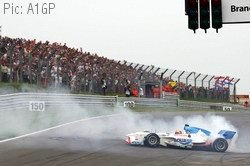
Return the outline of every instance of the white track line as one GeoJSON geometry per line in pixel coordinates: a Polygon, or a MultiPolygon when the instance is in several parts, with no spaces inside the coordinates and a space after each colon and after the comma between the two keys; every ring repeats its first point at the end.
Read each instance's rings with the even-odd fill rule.
{"type": "Polygon", "coordinates": [[[73,124],[86,121],[98,119],[110,117],[120,116],[123,114],[113,114],[111,115],[104,115],[95,117],[87,118],[82,119],[78,120],[63,124],[59,125],[49,128],[41,130],[27,134],[11,138],[2,140],[1,139],[0,143],[8,142],[14,140],[26,137],[37,134],[48,131],[62,127],[73,124]]]}

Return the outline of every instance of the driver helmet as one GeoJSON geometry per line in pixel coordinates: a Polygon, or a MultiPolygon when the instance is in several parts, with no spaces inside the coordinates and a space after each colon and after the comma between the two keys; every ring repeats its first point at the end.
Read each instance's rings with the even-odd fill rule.
{"type": "Polygon", "coordinates": [[[175,132],[175,134],[182,134],[182,131],[179,129],[178,128],[175,132]]]}

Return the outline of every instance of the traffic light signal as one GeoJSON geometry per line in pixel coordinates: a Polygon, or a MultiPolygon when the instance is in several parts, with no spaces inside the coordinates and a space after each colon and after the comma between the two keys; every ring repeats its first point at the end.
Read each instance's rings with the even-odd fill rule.
{"type": "Polygon", "coordinates": [[[195,34],[195,30],[198,29],[198,0],[187,0],[187,7],[188,23],[188,28],[193,30],[195,34]]]}
{"type": "Polygon", "coordinates": [[[205,32],[206,34],[206,30],[210,28],[210,7],[209,0],[200,0],[200,28],[205,30],[205,32]]]}
{"type": "Polygon", "coordinates": [[[221,0],[211,0],[212,10],[212,27],[217,30],[215,31],[218,32],[218,29],[222,28],[222,11],[221,0]]]}

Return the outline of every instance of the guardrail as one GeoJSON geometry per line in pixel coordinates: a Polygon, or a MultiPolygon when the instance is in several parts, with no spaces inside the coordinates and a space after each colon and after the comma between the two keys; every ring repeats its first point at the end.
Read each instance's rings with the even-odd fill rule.
{"type": "Polygon", "coordinates": [[[215,110],[227,111],[232,110],[241,110],[246,109],[243,106],[235,104],[227,103],[216,103],[206,102],[190,101],[184,100],[180,100],[178,105],[179,105],[180,108],[185,109],[205,109],[210,110],[208,109],[215,110]]]}
{"type": "Polygon", "coordinates": [[[201,109],[224,110],[241,110],[246,109],[242,106],[228,103],[216,103],[204,102],[190,101],[180,100],[176,96],[169,96],[163,99],[153,98],[145,98],[125,97],[109,96],[91,95],[69,94],[44,93],[43,93],[16,93],[10,94],[0,95],[0,111],[12,110],[25,109],[36,109],[42,111],[45,107],[49,107],[66,106],[81,105],[79,106],[94,105],[105,105],[112,106],[117,104],[121,106],[135,106],[156,107],[178,108],[177,107],[184,109],[201,109]]]}
{"type": "Polygon", "coordinates": [[[30,105],[36,102],[39,103],[44,102],[46,107],[56,106],[61,105],[59,106],[67,105],[67,106],[79,104],[77,105],[91,105],[95,104],[109,105],[113,105],[117,103],[117,96],[108,96],[88,95],[68,94],[43,93],[16,93],[12,94],[0,95],[0,111],[6,110],[23,109],[29,109],[30,105]]]}
{"type": "Polygon", "coordinates": [[[175,108],[177,107],[177,103],[178,99],[174,98],[176,97],[172,98],[168,97],[167,99],[151,98],[140,98],[128,97],[130,98],[126,97],[121,97],[123,98],[118,98],[118,102],[122,104],[125,103],[134,102],[134,105],[137,106],[154,107],[170,107],[168,108],[175,107],[175,108]]]}

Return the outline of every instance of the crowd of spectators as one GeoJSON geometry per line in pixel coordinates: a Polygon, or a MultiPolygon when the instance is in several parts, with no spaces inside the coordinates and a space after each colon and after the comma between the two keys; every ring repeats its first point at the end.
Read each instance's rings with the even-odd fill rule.
{"type": "MultiPolygon", "coordinates": [[[[53,87],[57,88],[61,87],[70,89],[73,92],[81,92],[100,93],[106,95],[106,93],[123,94],[128,97],[130,96],[143,97],[145,93],[141,85],[140,80],[155,82],[159,82],[161,77],[157,73],[145,71],[142,67],[134,67],[125,61],[115,61],[102,56],[81,50],[83,49],[71,48],[66,45],[67,44],[44,42],[19,38],[0,37],[0,64],[1,65],[0,76],[2,82],[18,82],[38,84],[44,87],[53,87]]],[[[163,78],[162,91],[172,93],[179,93],[181,97],[187,97],[191,98],[195,97],[204,98],[213,98],[221,100],[227,100],[229,96],[229,89],[219,89],[213,88],[209,89],[202,87],[195,87],[174,81],[167,78],[163,78]]],[[[153,97],[159,97],[159,86],[157,85],[152,87],[153,97]]]]}
{"type": "Polygon", "coordinates": [[[44,43],[35,41],[37,40],[15,39],[4,37],[0,37],[0,54],[1,76],[1,80],[4,82],[16,82],[39,83],[44,87],[50,86],[70,88],[71,90],[76,92],[83,91],[90,91],[107,93],[105,92],[123,93],[124,88],[127,80],[136,81],[143,69],[136,69],[131,66],[127,65],[125,61],[122,62],[108,59],[108,58],[89,53],[90,52],[84,52],[80,49],[70,48],[65,44],[44,42],[44,43]]]}
{"type": "Polygon", "coordinates": [[[230,89],[227,87],[219,87],[217,86],[209,88],[207,87],[197,87],[190,85],[186,86],[183,86],[179,88],[179,93],[181,98],[190,98],[205,99],[209,99],[221,101],[225,101],[225,102],[229,101],[230,93],[230,89]]]}

